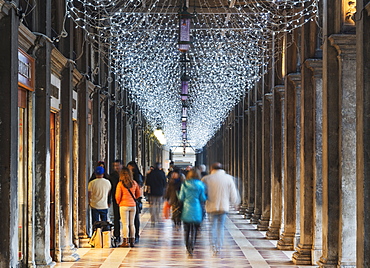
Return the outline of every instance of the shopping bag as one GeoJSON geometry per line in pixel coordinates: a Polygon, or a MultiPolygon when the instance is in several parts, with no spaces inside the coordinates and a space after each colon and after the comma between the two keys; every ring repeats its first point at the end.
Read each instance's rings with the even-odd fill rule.
{"type": "Polygon", "coordinates": [[[111,231],[103,231],[102,234],[102,242],[103,248],[110,248],[111,246],[111,231]]]}
{"type": "Polygon", "coordinates": [[[163,216],[165,219],[169,219],[170,217],[170,208],[171,208],[170,204],[166,201],[165,200],[163,207],[163,216]]]}

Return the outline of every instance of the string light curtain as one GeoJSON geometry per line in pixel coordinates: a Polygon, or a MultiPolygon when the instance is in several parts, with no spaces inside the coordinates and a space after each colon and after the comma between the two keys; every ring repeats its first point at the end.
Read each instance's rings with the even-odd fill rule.
{"type": "MultiPolygon", "coordinates": [[[[234,107],[256,83],[268,68],[269,61],[276,51],[272,50],[272,43],[280,37],[280,33],[291,31],[309,21],[317,19],[318,7],[317,0],[282,1],[260,0],[243,1],[229,0],[189,0],[188,11],[193,14],[191,30],[192,43],[187,53],[187,74],[191,79],[188,84],[186,116],[187,120],[187,141],[195,149],[201,149],[220,127],[222,123],[234,107]]],[[[182,68],[180,60],[181,54],[179,50],[179,21],[178,14],[182,9],[184,4],[183,0],[66,0],[66,17],[73,19],[77,26],[85,30],[91,41],[97,49],[106,51],[106,60],[110,63],[115,76],[120,85],[119,90],[127,90],[132,100],[138,105],[153,129],[161,126],[169,146],[181,146],[183,137],[182,126],[183,110],[181,96],[181,82],[182,68]]]]}

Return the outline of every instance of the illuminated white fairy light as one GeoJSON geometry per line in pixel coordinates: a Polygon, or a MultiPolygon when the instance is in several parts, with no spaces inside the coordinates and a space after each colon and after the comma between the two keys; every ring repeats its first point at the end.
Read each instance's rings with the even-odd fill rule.
{"type": "Polygon", "coordinates": [[[184,1],[132,0],[66,0],[67,16],[73,19],[77,26],[85,30],[95,49],[106,55],[106,59],[122,89],[127,90],[132,100],[137,103],[145,117],[154,130],[160,125],[170,146],[182,146],[184,137],[193,148],[202,148],[215,133],[233,108],[264,74],[273,52],[271,44],[281,37],[280,33],[288,32],[317,17],[317,1],[302,0],[298,1],[260,0],[251,1],[243,5],[225,6],[220,1],[215,8],[215,2],[204,0],[197,2],[190,32],[193,40],[191,47],[187,51],[188,56],[187,73],[192,79],[188,81],[186,101],[186,115],[183,114],[182,86],[181,81],[182,69],[178,47],[178,33],[179,27],[178,12],[184,1]],[[182,122],[186,122],[186,132],[182,132],[182,122]]]}

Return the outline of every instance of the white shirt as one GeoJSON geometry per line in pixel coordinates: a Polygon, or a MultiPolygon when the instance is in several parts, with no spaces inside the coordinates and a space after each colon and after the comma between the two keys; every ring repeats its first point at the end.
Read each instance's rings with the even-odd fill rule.
{"type": "Polygon", "coordinates": [[[226,213],[229,211],[230,205],[235,205],[240,201],[239,195],[236,189],[234,181],[232,176],[228,175],[224,170],[215,170],[209,175],[203,177],[202,181],[206,184],[207,190],[207,194],[206,209],[207,213],[226,213]]]}
{"type": "Polygon", "coordinates": [[[108,196],[111,189],[111,185],[110,181],[104,178],[97,178],[88,183],[89,200],[89,204],[92,208],[97,209],[108,209],[108,196]]]}

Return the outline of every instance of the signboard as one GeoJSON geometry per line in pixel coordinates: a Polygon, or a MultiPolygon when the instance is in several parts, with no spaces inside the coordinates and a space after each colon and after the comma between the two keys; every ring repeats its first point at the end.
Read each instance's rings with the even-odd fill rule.
{"type": "Polygon", "coordinates": [[[20,49],[18,49],[18,84],[19,86],[31,91],[34,91],[34,75],[35,71],[34,70],[35,66],[35,62],[33,58],[26,53],[20,49]]]}

